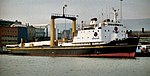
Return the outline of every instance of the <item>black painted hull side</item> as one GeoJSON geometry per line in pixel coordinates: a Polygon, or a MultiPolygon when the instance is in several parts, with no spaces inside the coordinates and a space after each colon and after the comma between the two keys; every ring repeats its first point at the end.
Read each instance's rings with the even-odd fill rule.
{"type": "Polygon", "coordinates": [[[31,55],[40,55],[57,56],[94,56],[99,57],[103,56],[106,57],[104,56],[113,57],[134,57],[135,53],[138,43],[139,39],[137,38],[126,38],[128,39],[113,41],[107,44],[100,45],[84,46],[77,46],[63,47],[59,47],[43,48],[10,48],[11,52],[15,54],[19,54],[19,53],[31,55]]]}

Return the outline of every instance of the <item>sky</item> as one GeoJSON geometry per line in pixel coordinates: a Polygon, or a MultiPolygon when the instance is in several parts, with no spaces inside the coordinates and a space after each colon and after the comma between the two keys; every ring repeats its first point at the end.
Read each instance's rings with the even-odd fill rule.
{"type": "MultiPolygon", "coordinates": [[[[65,9],[65,14],[79,15],[78,20],[79,21],[88,21],[92,18],[97,17],[95,18],[101,19],[102,17],[102,15],[100,14],[104,13],[103,18],[107,18],[110,17],[111,19],[112,15],[111,10],[113,6],[116,9],[120,9],[120,0],[0,0],[0,19],[9,20],[13,21],[18,20],[24,23],[37,24],[49,24],[51,15],[53,13],[58,13],[62,14],[62,9],[65,4],[68,6],[65,9]]],[[[122,10],[123,19],[137,19],[150,18],[150,0],[123,0],[122,5],[122,10]]],[[[57,19],[56,22],[59,23],[64,22],[64,19],[57,19]]],[[[70,20],[67,20],[67,22],[70,22],[70,20]]]]}

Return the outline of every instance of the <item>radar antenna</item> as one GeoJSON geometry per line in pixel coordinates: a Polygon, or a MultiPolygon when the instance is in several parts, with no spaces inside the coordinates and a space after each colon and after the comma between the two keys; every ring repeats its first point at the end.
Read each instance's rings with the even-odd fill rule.
{"type": "Polygon", "coordinates": [[[117,18],[119,9],[117,10],[112,7],[113,12],[114,16],[114,22],[117,22],[117,18]]]}

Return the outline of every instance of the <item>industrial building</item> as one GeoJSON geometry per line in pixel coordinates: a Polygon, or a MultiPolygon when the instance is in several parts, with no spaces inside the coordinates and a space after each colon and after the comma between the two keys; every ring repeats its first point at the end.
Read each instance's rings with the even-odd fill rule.
{"type": "Polygon", "coordinates": [[[18,43],[21,43],[21,38],[25,39],[24,40],[24,42],[28,42],[28,32],[26,27],[17,27],[18,31],[18,43]]]}
{"type": "Polygon", "coordinates": [[[18,31],[16,27],[13,27],[13,28],[9,26],[17,22],[13,21],[12,21],[0,19],[0,47],[1,47],[8,44],[16,44],[17,43],[18,31]]]}
{"type": "Polygon", "coordinates": [[[5,26],[9,27],[11,25],[15,23],[15,21],[12,21],[0,19],[0,26],[5,26]]]}
{"type": "Polygon", "coordinates": [[[8,27],[0,26],[0,47],[1,47],[8,44],[17,44],[18,42],[18,31],[17,27],[8,27]]]}

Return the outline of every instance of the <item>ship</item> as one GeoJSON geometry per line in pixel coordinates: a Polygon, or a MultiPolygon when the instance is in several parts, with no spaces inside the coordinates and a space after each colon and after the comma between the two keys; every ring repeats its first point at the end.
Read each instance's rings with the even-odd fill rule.
{"type": "Polygon", "coordinates": [[[135,57],[135,54],[136,50],[139,40],[139,38],[132,38],[128,37],[127,29],[126,28],[121,22],[117,20],[118,13],[117,10],[114,9],[113,11],[114,15],[114,19],[113,20],[109,19],[105,19],[99,22],[98,23],[97,18],[92,18],[89,24],[84,23],[84,21],[81,22],[81,28],[73,38],[71,41],[54,41],[57,42],[57,46],[49,47],[51,41],[35,42],[26,43],[22,43],[13,47],[9,46],[6,46],[9,51],[14,54],[18,54],[33,55],[52,56],[57,57],[61,56],[66,57],[127,57],[131,58],[135,57]],[[23,48],[22,46],[23,44],[23,48]]]}

